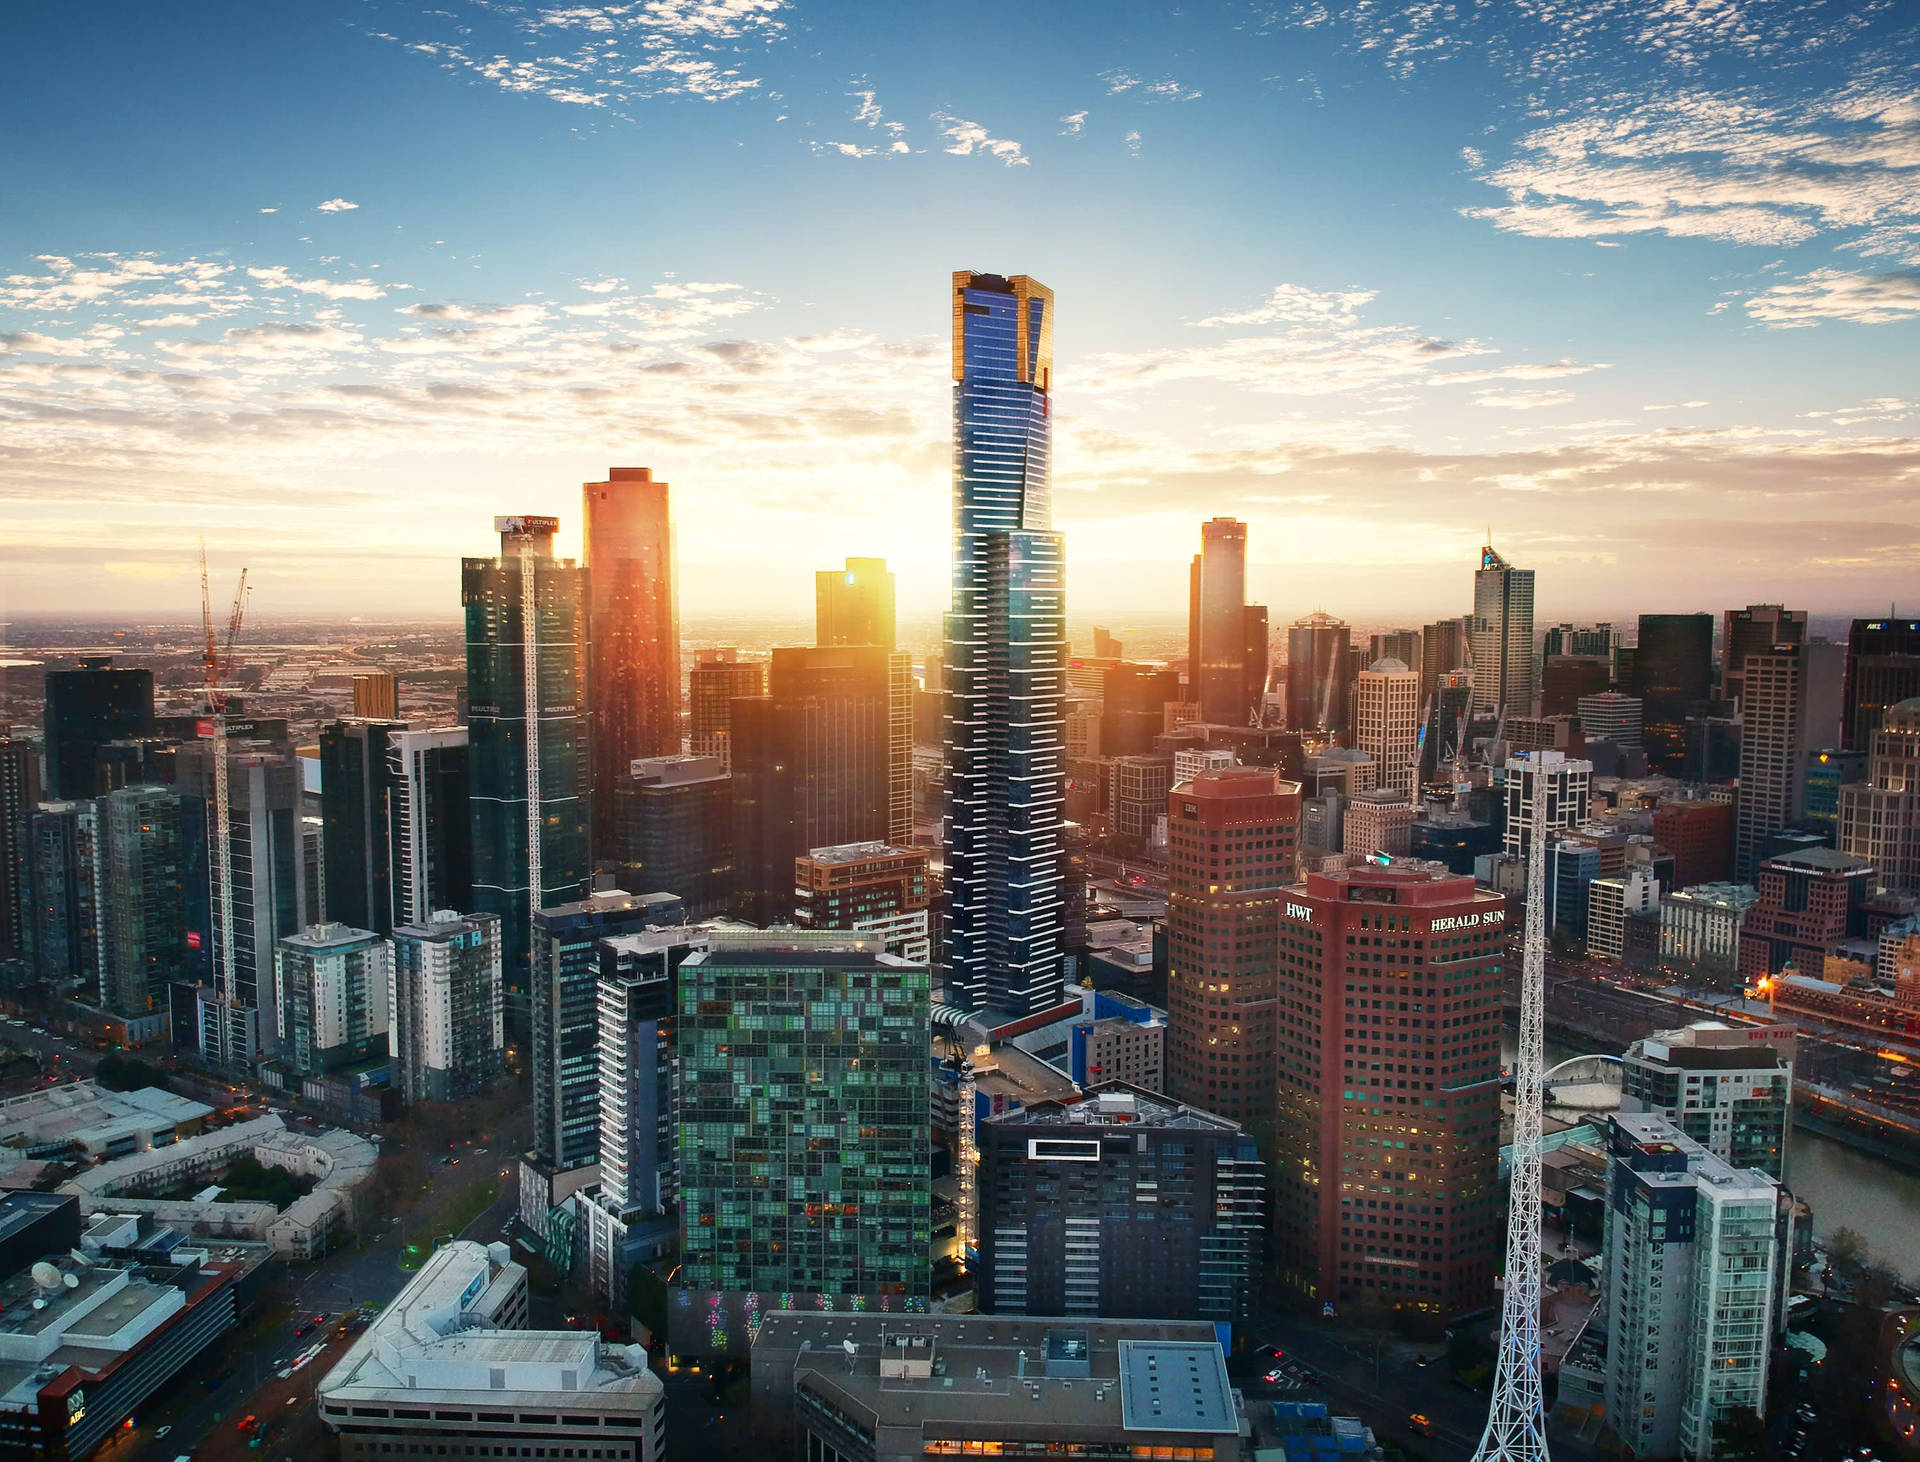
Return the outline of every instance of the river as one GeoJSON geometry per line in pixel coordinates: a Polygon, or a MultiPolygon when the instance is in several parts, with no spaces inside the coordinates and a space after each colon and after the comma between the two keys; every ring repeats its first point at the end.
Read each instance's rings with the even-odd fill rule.
{"type": "MultiPolygon", "coordinates": [[[[1910,1174],[1831,1139],[1797,1129],[1789,1136],[1787,1185],[1811,1207],[1815,1237],[1823,1240],[1839,1227],[1851,1228],[1863,1238],[1869,1254],[1910,1279],[1920,1280],[1920,1175],[1910,1174]]],[[[1549,1041],[1546,1050],[1547,1068],[1583,1052],[1579,1048],[1549,1041]]],[[[1510,1066],[1514,1056],[1513,1034],[1503,1036],[1502,1060],[1510,1066]]]]}

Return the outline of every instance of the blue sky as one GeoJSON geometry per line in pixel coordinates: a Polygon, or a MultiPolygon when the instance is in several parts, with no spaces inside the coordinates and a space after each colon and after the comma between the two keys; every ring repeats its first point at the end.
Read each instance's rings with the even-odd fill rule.
{"type": "Polygon", "coordinates": [[[1,611],[190,609],[197,536],[221,564],[253,566],[259,611],[452,611],[460,553],[485,551],[495,511],[555,511],[576,532],[579,483],[611,465],[649,465],[676,487],[687,613],[803,609],[813,570],[849,553],[892,557],[910,610],[944,598],[948,484],[947,273],[958,266],[1035,274],[1057,291],[1056,496],[1077,610],[1178,609],[1199,518],[1228,513],[1250,521],[1253,588],[1283,617],[1321,606],[1364,620],[1459,612],[1486,525],[1510,559],[1539,568],[1543,616],[1718,607],[1763,598],[1840,611],[1911,597],[1920,546],[1920,16],[1912,5],[1783,0],[1299,0],[1211,5],[904,6],[776,0],[661,0],[614,5],[375,4],[14,6],[0,16],[0,49],[14,61],[0,118],[0,495],[8,505],[1,611]]]}

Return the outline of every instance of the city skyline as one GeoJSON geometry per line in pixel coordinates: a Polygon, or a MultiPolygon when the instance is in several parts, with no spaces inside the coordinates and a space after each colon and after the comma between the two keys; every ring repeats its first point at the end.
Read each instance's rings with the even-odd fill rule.
{"type": "Polygon", "coordinates": [[[20,53],[46,58],[0,106],[21,147],[0,174],[14,207],[0,223],[0,486],[14,517],[0,613],[191,610],[194,537],[253,566],[263,610],[444,613],[495,512],[552,512],[577,555],[577,486],[626,461],[677,484],[684,613],[802,611],[811,572],[850,553],[888,558],[908,615],[937,609],[945,582],[944,341],[931,283],[955,267],[1026,268],[1075,301],[1058,343],[1056,522],[1068,538],[1069,598],[1081,612],[1183,602],[1182,555],[1158,550],[1213,515],[1249,523],[1248,597],[1275,611],[1430,616],[1460,599],[1458,566],[1486,540],[1540,576],[1540,617],[1745,602],[1781,581],[1814,613],[1878,610],[1912,574],[1920,210],[1910,29],[1902,14],[1847,5],[1503,9],[1500,18],[1397,4],[1335,17],[1315,5],[1116,12],[1094,30],[1058,16],[1010,67],[976,76],[926,18],[825,16],[782,0],[521,11],[371,5],[351,17],[255,16],[190,36],[131,6],[100,34],[53,10],[8,18],[20,53]],[[119,103],[79,117],[61,103],[81,67],[119,103]]]}

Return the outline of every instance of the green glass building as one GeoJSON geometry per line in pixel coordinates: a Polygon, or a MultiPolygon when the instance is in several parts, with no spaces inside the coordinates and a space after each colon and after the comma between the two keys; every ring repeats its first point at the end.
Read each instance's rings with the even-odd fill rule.
{"type": "Polygon", "coordinates": [[[842,932],[713,932],[709,949],[688,955],[678,977],[682,1271],[670,1308],[668,1337],[675,1353],[745,1355],[765,1314],[777,1309],[924,1312],[930,1296],[930,977],[928,967],[886,955],[880,941],[842,932]]]}

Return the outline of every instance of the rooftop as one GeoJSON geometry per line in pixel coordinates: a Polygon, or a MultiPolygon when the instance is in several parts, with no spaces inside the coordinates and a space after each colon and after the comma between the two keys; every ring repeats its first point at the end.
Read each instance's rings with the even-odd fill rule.
{"type": "Polygon", "coordinates": [[[1817,872],[1836,872],[1846,874],[1870,875],[1874,872],[1872,862],[1823,846],[1815,846],[1781,854],[1764,861],[1763,868],[1796,869],[1817,872]]]}
{"type": "Polygon", "coordinates": [[[1240,1130],[1238,1123],[1116,1080],[1089,1087],[1081,1097],[1045,1101],[989,1117],[988,1122],[1005,1126],[1060,1126],[1211,1129],[1230,1132],[1240,1130]]]}
{"type": "Polygon", "coordinates": [[[162,1126],[183,1124],[209,1116],[213,1108],[152,1086],[124,1092],[106,1090],[90,1079],[0,1100],[0,1145],[19,1147],[59,1141],[103,1146],[117,1139],[162,1126]]]}
{"type": "Polygon", "coordinates": [[[879,841],[873,841],[813,848],[804,856],[817,864],[838,865],[887,859],[906,858],[925,860],[928,856],[927,851],[901,848],[879,841]]]}

